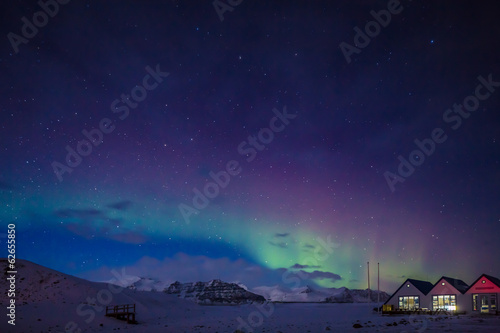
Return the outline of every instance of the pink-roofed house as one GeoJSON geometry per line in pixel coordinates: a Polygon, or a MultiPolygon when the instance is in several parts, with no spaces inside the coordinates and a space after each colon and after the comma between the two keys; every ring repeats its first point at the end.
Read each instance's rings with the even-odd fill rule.
{"type": "Polygon", "coordinates": [[[428,294],[430,303],[429,307],[432,311],[441,310],[452,312],[467,312],[470,301],[469,302],[470,297],[465,294],[469,286],[465,282],[461,280],[443,276],[436,283],[428,294]]]}

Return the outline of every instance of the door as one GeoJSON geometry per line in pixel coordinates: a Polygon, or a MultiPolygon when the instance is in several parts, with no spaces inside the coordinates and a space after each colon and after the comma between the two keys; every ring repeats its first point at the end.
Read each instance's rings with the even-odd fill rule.
{"type": "Polygon", "coordinates": [[[481,294],[480,297],[480,303],[481,307],[480,309],[481,313],[489,313],[489,309],[490,301],[489,303],[490,297],[490,295],[486,294],[481,294]]]}

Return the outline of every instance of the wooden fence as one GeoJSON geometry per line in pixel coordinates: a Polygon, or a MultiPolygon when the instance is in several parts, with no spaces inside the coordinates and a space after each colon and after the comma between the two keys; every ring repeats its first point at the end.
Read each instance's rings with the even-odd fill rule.
{"type": "Polygon", "coordinates": [[[106,312],[105,316],[109,317],[113,317],[122,320],[126,320],[128,324],[129,323],[136,323],[135,316],[136,312],[135,311],[135,304],[124,304],[126,305],[121,305],[107,306],[106,308],[106,312]]]}

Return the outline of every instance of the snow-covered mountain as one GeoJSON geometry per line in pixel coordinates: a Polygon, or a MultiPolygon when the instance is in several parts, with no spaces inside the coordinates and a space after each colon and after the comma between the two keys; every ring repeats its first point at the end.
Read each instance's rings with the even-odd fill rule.
{"type": "Polygon", "coordinates": [[[218,304],[222,305],[237,304],[244,304],[256,302],[264,303],[265,299],[262,296],[248,291],[246,286],[242,284],[229,283],[216,279],[208,282],[182,283],[178,281],[167,280],[163,281],[154,278],[131,276],[127,276],[127,279],[122,279],[119,284],[122,287],[136,291],[143,291],[164,292],[168,294],[174,294],[181,298],[184,298],[202,304],[218,304]]]}
{"type": "MultiPolygon", "coordinates": [[[[337,303],[360,303],[377,302],[377,291],[365,289],[349,289],[345,287],[337,288],[325,288],[306,286],[294,288],[287,288],[279,285],[255,287],[249,291],[243,284],[229,283],[218,280],[213,280],[209,282],[195,282],[183,283],[176,281],[172,283],[150,278],[138,277],[128,279],[123,286],[129,289],[141,291],[161,291],[171,294],[175,294],[179,297],[191,300],[204,304],[237,304],[268,301],[290,303],[295,302],[314,303],[318,302],[337,303]]],[[[380,302],[384,302],[391,296],[381,290],[380,295],[380,302]]]]}
{"type": "Polygon", "coordinates": [[[374,303],[378,301],[384,302],[391,296],[383,291],[377,292],[377,290],[361,289],[354,289],[342,288],[344,289],[341,293],[335,294],[329,297],[324,301],[334,303],[365,303],[372,302],[374,303]],[[380,294],[380,296],[377,295],[380,294]]]}
{"type": "Polygon", "coordinates": [[[154,320],[162,316],[170,321],[192,311],[199,305],[162,293],[143,292],[119,287],[115,284],[99,282],[93,282],[53,270],[26,260],[16,259],[15,266],[15,293],[14,297],[9,296],[10,281],[6,279],[13,274],[8,274],[8,261],[4,258],[0,258],[0,270],[0,303],[4,305],[15,301],[15,309],[9,311],[15,319],[15,326],[4,320],[0,321],[0,332],[77,332],[102,331],[102,325],[109,331],[122,329],[124,325],[123,321],[105,317],[106,305],[136,304],[136,310],[139,315],[138,320],[143,322],[154,320]]]}
{"type": "Polygon", "coordinates": [[[177,281],[172,284],[164,291],[169,294],[175,294],[182,298],[191,299],[202,304],[246,304],[255,302],[260,303],[265,302],[265,298],[261,296],[248,291],[240,285],[235,283],[228,283],[217,279],[208,282],[182,283],[177,281]]]}
{"type": "Polygon", "coordinates": [[[310,286],[300,287],[291,289],[277,285],[272,287],[263,286],[254,288],[253,291],[259,294],[264,296],[268,301],[279,302],[324,302],[326,298],[332,295],[332,293],[325,290],[320,290],[314,289],[310,286]]]}
{"type": "Polygon", "coordinates": [[[128,285],[123,286],[133,290],[144,291],[153,291],[162,292],[166,289],[172,284],[173,280],[163,281],[151,278],[143,277],[136,277],[135,281],[128,281],[128,285]]]}
{"type": "MultiPolygon", "coordinates": [[[[309,286],[293,288],[285,288],[279,285],[271,287],[257,287],[252,290],[256,293],[262,295],[269,301],[276,302],[316,302],[339,303],[365,303],[370,302],[370,295],[371,297],[371,302],[377,302],[377,291],[353,289],[349,289],[344,287],[340,288],[313,288],[309,286]]],[[[380,302],[385,302],[390,296],[386,293],[382,291],[380,293],[380,302]]]]}

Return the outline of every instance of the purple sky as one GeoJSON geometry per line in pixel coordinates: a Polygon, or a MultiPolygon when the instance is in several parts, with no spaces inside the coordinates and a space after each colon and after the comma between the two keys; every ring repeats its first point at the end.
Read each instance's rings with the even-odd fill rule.
{"type": "Polygon", "coordinates": [[[5,233],[10,222],[17,225],[17,256],[67,273],[96,280],[111,280],[110,269],[125,267],[130,274],[185,281],[220,278],[253,286],[281,284],[291,286],[290,278],[299,276],[300,283],[332,287],[366,288],[366,262],[381,263],[381,287],[390,292],[408,277],[433,281],[445,274],[471,283],[482,273],[499,276],[500,169],[498,36],[500,27],[494,4],[458,1],[451,4],[402,1],[398,6],[386,1],[359,1],[334,4],[328,1],[299,1],[275,3],[245,1],[219,16],[211,1],[118,2],[74,1],[48,9],[54,16],[37,14],[42,8],[34,2],[1,3],[3,41],[0,45],[0,144],[0,217],[5,233]],[[30,31],[34,13],[40,27],[30,31]]]}

